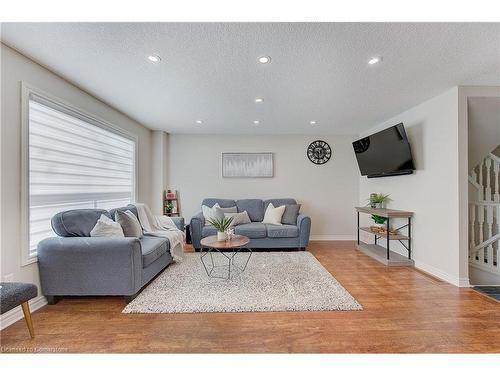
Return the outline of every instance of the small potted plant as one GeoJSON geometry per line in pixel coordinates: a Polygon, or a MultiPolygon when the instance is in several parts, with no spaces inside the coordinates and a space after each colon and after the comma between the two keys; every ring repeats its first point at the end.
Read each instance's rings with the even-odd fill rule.
{"type": "Polygon", "coordinates": [[[371,196],[368,200],[372,208],[385,208],[387,202],[391,201],[391,200],[388,195],[386,195],[382,193],[373,193],[369,195],[371,196]]]}
{"type": "Polygon", "coordinates": [[[223,217],[225,218],[216,218],[207,220],[209,224],[213,225],[217,231],[217,240],[219,241],[223,241],[227,239],[227,235],[226,231],[230,226],[233,220],[233,217],[227,217],[229,218],[223,217]]]}
{"type": "Polygon", "coordinates": [[[174,205],[173,202],[170,201],[166,203],[165,206],[167,213],[172,213],[173,209],[174,209],[174,205]]]}

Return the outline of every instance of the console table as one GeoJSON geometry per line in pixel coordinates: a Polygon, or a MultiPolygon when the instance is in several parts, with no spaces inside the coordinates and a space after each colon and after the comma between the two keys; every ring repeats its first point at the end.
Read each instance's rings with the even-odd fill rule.
{"type": "Polygon", "coordinates": [[[390,209],[375,208],[367,207],[355,207],[357,214],[357,244],[356,248],[376,260],[388,266],[413,266],[414,262],[411,258],[411,220],[413,212],[390,209]],[[360,213],[375,215],[386,218],[386,233],[382,235],[372,232],[369,227],[360,227],[360,213]],[[389,234],[390,223],[392,218],[401,218],[409,220],[406,224],[396,229],[397,230],[406,229],[407,234],[389,234]],[[399,241],[408,253],[407,257],[390,250],[390,240],[395,240],[399,241]],[[368,244],[360,241],[360,231],[364,231],[374,235],[374,244],[368,244]],[[379,239],[385,239],[385,248],[378,243],[379,239]]]}

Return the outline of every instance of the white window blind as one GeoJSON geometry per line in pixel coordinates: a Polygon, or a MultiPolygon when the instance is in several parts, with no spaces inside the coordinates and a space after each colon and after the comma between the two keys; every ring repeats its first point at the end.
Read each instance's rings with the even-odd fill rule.
{"type": "Polygon", "coordinates": [[[128,204],[134,201],[135,173],[135,141],[125,136],[96,125],[92,119],[34,95],[29,98],[29,220],[29,256],[35,256],[37,243],[45,238],[54,235],[50,222],[53,215],[64,210],[83,208],[101,208],[108,209],[128,204]]]}

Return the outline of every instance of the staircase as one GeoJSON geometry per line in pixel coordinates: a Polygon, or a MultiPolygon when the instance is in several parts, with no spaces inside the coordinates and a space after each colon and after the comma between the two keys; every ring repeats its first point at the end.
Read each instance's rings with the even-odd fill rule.
{"type": "Polygon", "coordinates": [[[500,285],[500,173],[500,158],[497,151],[500,147],[497,147],[494,151],[486,156],[476,167],[471,170],[469,177],[469,182],[472,187],[469,197],[469,256],[470,270],[469,274],[471,285],[500,285]]]}

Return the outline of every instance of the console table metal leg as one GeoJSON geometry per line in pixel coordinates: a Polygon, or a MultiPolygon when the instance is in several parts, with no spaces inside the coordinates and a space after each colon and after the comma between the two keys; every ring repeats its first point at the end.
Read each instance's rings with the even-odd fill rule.
{"type": "Polygon", "coordinates": [[[360,214],[358,210],[357,215],[357,243],[359,246],[360,242],[360,214]]]}
{"type": "Polygon", "coordinates": [[[411,259],[411,217],[409,217],[408,220],[408,259],[411,259]]]}
{"type": "Polygon", "coordinates": [[[386,225],[386,237],[387,255],[387,260],[391,259],[390,258],[390,245],[389,224],[390,220],[391,219],[387,218],[386,225]]]}

